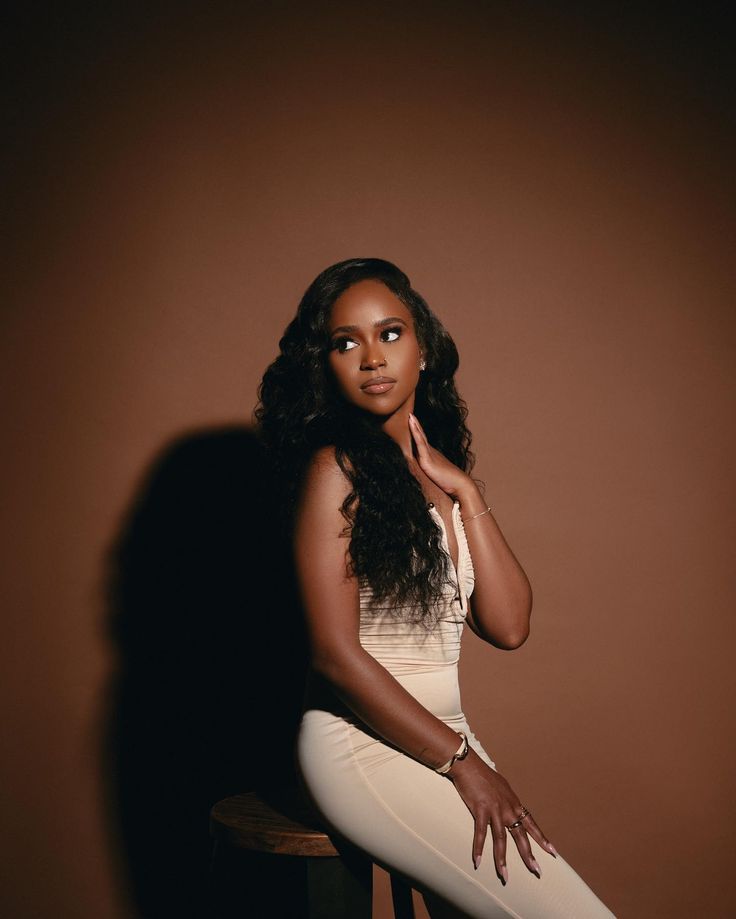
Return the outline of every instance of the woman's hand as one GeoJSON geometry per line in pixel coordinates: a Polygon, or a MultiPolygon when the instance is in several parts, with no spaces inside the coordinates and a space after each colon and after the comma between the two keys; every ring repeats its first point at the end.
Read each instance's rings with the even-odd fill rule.
{"type": "Polygon", "coordinates": [[[449,495],[454,497],[466,487],[475,485],[470,477],[429,444],[422,427],[415,415],[409,412],[409,428],[417,449],[417,460],[421,469],[435,484],[449,495]]]}
{"type": "MultiPolygon", "coordinates": [[[[476,868],[480,862],[489,824],[493,840],[493,854],[497,872],[504,884],[508,881],[506,862],[507,828],[519,820],[525,809],[505,778],[486,764],[472,748],[466,758],[454,764],[448,775],[473,816],[475,823],[472,851],[473,862],[476,868]]],[[[513,838],[522,859],[530,871],[540,877],[541,870],[531,851],[529,835],[543,848],[555,857],[557,853],[553,845],[547,840],[528,811],[519,826],[508,830],[513,838]]]]}

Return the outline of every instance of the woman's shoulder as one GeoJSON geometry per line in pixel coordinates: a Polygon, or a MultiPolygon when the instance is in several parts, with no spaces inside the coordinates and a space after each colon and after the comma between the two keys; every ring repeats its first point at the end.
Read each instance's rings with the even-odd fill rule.
{"type": "Polygon", "coordinates": [[[338,457],[338,452],[336,446],[331,444],[318,447],[310,457],[306,466],[301,488],[300,505],[316,503],[333,507],[339,507],[347,496],[352,490],[352,485],[349,478],[338,457]]]}
{"type": "Polygon", "coordinates": [[[353,468],[348,457],[344,454],[338,454],[337,446],[333,444],[327,444],[319,447],[313,452],[307,464],[307,474],[322,476],[327,475],[338,475],[348,479],[347,473],[353,468]]]}
{"type": "Polygon", "coordinates": [[[337,466],[337,447],[333,444],[326,444],[319,447],[312,453],[308,462],[308,467],[318,466],[321,467],[332,467],[337,466]]]}

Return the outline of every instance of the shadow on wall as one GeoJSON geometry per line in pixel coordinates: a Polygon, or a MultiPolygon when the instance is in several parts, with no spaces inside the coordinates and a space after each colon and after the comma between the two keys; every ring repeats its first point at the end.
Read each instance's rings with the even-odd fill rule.
{"type": "Polygon", "coordinates": [[[235,427],[204,432],[178,440],[157,460],[135,500],[110,553],[108,630],[118,654],[118,667],[109,690],[103,762],[113,843],[122,856],[124,882],[140,917],[205,916],[210,852],[208,817],[211,805],[222,797],[254,789],[264,790],[295,785],[293,746],[300,713],[306,665],[306,640],[288,545],[278,532],[270,475],[257,440],[248,429],[235,427]]]}

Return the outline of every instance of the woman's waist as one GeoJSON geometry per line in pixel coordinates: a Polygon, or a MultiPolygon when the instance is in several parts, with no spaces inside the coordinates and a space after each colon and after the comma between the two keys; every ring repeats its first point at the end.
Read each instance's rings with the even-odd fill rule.
{"type": "MultiPolygon", "coordinates": [[[[427,709],[440,719],[451,722],[463,719],[457,668],[456,664],[429,664],[425,661],[398,660],[381,662],[402,687],[427,709]]],[[[318,675],[310,672],[304,699],[304,710],[317,709],[330,712],[351,723],[362,723],[361,719],[340,699],[330,684],[318,675]]]]}
{"type": "Polygon", "coordinates": [[[432,634],[416,631],[404,633],[362,626],[359,635],[360,645],[372,656],[395,675],[428,672],[448,667],[457,667],[461,650],[461,630],[444,628],[432,634]]]}
{"type": "Polygon", "coordinates": [[[418,666],[406,665],[399,661],[394,668],[387,668],[402,686],[427,709],[443,720],[454,720],[464,717],[462,712],[457,663],[430,666],[425,664],[418,666]]]}

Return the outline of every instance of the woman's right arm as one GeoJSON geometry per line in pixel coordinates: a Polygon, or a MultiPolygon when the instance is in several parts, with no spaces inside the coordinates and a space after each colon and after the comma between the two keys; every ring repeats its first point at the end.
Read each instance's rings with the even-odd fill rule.
{"type": "MultiPolygon", "coordinates": [[[[322,676],[361,720],[389,742],[432,769],[448,761],[458,748],[458,733],[420,704],[386,669],[361,646],[359,639],[360,611],[357,579],[347,576],[348,540],[342,532],[346,523],[339,509],[352,487],[336,461],[333,447],[323,447],[314,455],[305,474],[295,518],[293,551],[302,604],[305,612],[313,670],[322,676]]],[[[502,877],[505,873],[506,824],[513,823],[522,806],[506,781],[471,750],[467,758],[456,763],[448,775],[475,818],[476,828],[473,843],[473,859],[479,861],[489,822],[492,829],[497,869],[502,877]]],[[[535,873],[537,868],[525,832],[513,834],[526,865],[535,873]]],[[[552,851],[539,830],[539,843],[552,851]]],[[[526,829],[537,839],[532,824],[526,829]]]]}
{"type": "Polygon", "coordinates": [[[310,643],[310,657],[313,670],[325,678],[348,706],[371,728],[414,758],[432,767],[447,762],[458,748],[458,734],[424,707],[374,658],[361,645],[359,639],[360,610],[358,586],[355,578],[346,576],[349,539],[340,534],[346,523],[339,509],[352,487],[336,462],[333,448],[321,448],[315,455],[306,473],[295,520],[294,537],[294,558],[310,643]]]}

